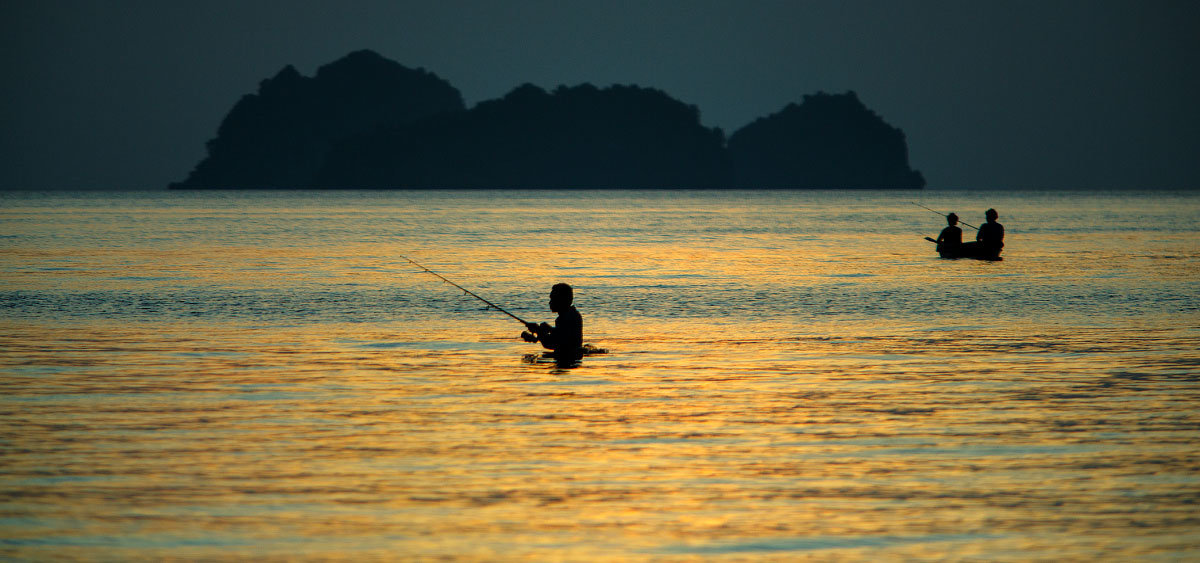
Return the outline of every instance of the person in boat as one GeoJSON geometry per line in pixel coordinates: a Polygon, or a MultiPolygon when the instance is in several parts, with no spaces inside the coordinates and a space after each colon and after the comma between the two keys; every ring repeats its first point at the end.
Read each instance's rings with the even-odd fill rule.
{"type": "Polygon", "coordinates": [[[1003,247],[1004,227],[996,221],[998,214],[994,209],[990,209],[985,212],[986,223],[979,227],[974,241],[961,244],[956,252],[951,254],[943,253],[943,257],[967,257],[987,259],[997,259],[1003,247]]]}
{"type": "Polygon", "coordinates": [[[954,213],[949,213],[946,217],[948,226],[942,230],[935,242],[937,243],[937,251],[941,254],[956,254],[962,244],[962,232],[961,228],[957,226],[958,222],[958,216],[954,213]]]}
{"type": "Polygon", "coordinates": [[[982,252],[993,256],[998,255],[1003,248],[1004,230],[1003,225],[997,222],[998,214],[995,209],[988,209],[985,213],[986,222],[979,227],[976,238],[979,247],[982,252]]]}
{"type": "Polygon", "coordinates": [[[582,329],[582,317],[573,305],[573,288],[564,282],[553,285],[550,294],[549,307],[552,312],[558,313],[554,326],[544,322],[540,324],[527,323],[528,332],[522,332],[521,337],[528,342],[540,342],[544,348],[553,351],[556,360],[566,360],[581,357],[583,348],[582,329]]]}

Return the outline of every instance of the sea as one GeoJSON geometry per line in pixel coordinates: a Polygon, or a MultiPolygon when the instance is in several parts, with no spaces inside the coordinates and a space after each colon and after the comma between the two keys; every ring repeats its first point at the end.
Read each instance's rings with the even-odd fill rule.
{"type": "Polygon", "coordinates": [[[845,191],[176,191],[0,192],[0,558],[12,561],[72,560],[737,561],[1112,561],[1200,560],[1200,191],[849,190],[845,191]],[[555,363],[520,338],[523,322],[553,322],[548,293],[557,282],[571,284],[593,353],[576,363],[555,363]],[[940,259],[925,237],[936,237],[950,211],[976,227],[992,207],[1007,231],[1002,261],[940,259]]]}

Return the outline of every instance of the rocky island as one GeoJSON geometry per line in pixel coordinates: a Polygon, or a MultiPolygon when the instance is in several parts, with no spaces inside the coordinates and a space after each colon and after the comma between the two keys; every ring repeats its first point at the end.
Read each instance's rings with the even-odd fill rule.
{"type": "Polygon", "coordinates": [[[589,84],[546,90],[526,83],[499,99],[485,101],[467,109],[458,90],[429,71],[408,68],[370,51],[358,51],[322,67],[309,79],[289,65],[236,103],[207,145],[207,155],[176,188],[674,188],[922,188],[924,177],[909,167],[905,135],[865,107],[854,93],[814,95],[736,131],[727,141],[721,129],[702,126],[699,109],[674,99],[662,91],[630,85],[599,88],[589,84]]]}
{"type": "Polygon", "coordinates": [[[825,187],[854,188],[896,187],[901,188],[922,188],[926,183],[921,173],[909,168],[907,143],[902,131],[890,125],[863,105],[853,91],[838,95],[820,93],[804,97],[801,104],[790,104],[778,113],[759,119],[735,132],[729,139],[728,148],[735,174],[734,185],[741,187],[780,188],[825,187]]]}

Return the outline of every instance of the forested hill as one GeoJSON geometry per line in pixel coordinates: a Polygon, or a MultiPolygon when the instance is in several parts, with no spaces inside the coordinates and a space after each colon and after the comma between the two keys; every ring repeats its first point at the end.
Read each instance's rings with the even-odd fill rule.
{"type": "Polygon", "coordinates": [[[923,176],[909,167],[905,135],[865,107],[854,93],[813,95],[744,127],[727,139],[721,130],[702,126],[699,109],[674,99],[662,91],[635,86],[561,86],[550,92],[526,83],[504,96],[466,109],[458,89],[424,69],[410,69],[370,51],[357,51],[321,68],[310,79],[288,66],[237,102],[207,145],[208,154],[185,179],[172,188],[779,188],[923,188],[923,176]]]}

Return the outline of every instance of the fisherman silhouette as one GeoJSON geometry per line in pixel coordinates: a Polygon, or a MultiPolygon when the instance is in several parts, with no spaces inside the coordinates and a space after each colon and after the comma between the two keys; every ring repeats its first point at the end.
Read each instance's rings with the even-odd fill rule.
{"type": "Polygon", "coordinates": [[[549,309],[558,314],[553,327],[546,323],[525,323],[530,332],[522,332],[521,337],[528,342],[540,342],[544,348],[553,351],[556,362],[577,360],[582,354],[583,347],[582,328],[582,317],[573,305],[573,289],[569,284],[559,283],[553,286],[550,293],[549,309]]]}
{"type": "Polygon", "coordinates": [[[941,255],[956,254],[962,244],[962,230],[957,226],[958,220],[958,216],[954,213],[948,213],[947,218],[948,226],[942,230],[935,242],[937,243],[937,250],[941,255]]]}
{"type": "Polygon", "coordinates": [[[976,238],[977,241],[984,251],[991,255],[998,255],[1004,245],[1003,241],[1004,237],[1004,227],[996,221],[998,218],[998,214],[995,209],[988,209],[985,213],[986,223],[979,227],[976,238]]]}

